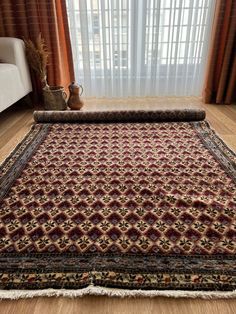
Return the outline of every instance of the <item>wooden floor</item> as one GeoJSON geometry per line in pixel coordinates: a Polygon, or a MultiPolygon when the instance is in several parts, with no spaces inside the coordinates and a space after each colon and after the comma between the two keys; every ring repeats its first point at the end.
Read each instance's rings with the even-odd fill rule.
{"type": "MultiPolygon", "coordinates": [[[[218,314],[231,314],[236,313],[236,299],[221,300],[181,299],[159,297],[153,298],[124,298],[124,299],[104,297],[87,296],[82,298],[73,299],[58,297],[60,298],[40,298],[26,299],[14,301],[0,301],[0,314],[13,314],[17,313],[22,314],[49,314],[53,313],[60,314],[90,314],[94,313],[99,314],[114,314],[119,313],[126,314],[151,314],[155,313],[162,314],[203,314],[207,313],[218,314]]],[[[204,108],[207,114],[207,118],[211,125],[225,142],[236,151],[236,105],[203,105],[198,98],[128,98],[126,99],[88,99],[85,101],[86,105],[82,110],[107,110],[128,109],[179,108],[204,108]]],[[[29,130],[33,122],[32,115],[33,109],[27,109],[20,103],[0,114],[0,162],[3,161],[10,152],[29,130]]]]}

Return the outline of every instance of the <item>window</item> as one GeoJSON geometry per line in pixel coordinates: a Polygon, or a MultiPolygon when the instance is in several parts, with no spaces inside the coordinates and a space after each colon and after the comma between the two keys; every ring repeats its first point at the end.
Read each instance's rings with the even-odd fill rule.
{"type": "Polygon", "coordinates": [[[215,0],[86,0],[67,0],[67,5],[75,71],[77,81],[83,84],[87,96],[107,96],[111,97],[134,96],[177,95],[200,95],[204,76],[210,35],[214,10],[215,0]]]}

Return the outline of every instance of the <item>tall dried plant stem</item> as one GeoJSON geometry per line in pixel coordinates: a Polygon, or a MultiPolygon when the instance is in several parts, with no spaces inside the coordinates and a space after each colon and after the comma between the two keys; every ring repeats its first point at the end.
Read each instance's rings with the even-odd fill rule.
{"type": "Polygon", "coordinates": [[[49,88],[49,86],[47,82],[47,76],[45,75],[44,79],[42,81],[43,89],[44,89],[48,90],[49,88]]]}
{"type": "Polygon", "coordinates": [[[44,88],[48,90],[49,86],[47,82],[47,70],[46,70],[48,63],[48,58],[49,54],[46,47],[45,42],[41,35],[40,33],[35,42],[35,44],[32,40],[28,39],[28,40],[24,39],[26,50],[26,55],[29,65],[35,72],[42,84],[43,89],[44,88]]]}

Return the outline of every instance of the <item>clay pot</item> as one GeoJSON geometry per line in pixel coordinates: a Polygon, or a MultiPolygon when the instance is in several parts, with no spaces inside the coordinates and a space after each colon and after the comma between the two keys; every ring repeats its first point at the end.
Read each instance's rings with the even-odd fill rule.
{"type": "Polygon", "coordinates": [[[72,110],[79,110],[83,107],[84,103],[80,98],[83,92],[83,88],[82,85],[79,85],[74,82],[73,82],[68,86],[69,90],[70,94],[69,93],[69,98],[67,103],[68,107],[72,110]],[[80,90],[81,88],[81,92],[80,94],[80,90]]]}

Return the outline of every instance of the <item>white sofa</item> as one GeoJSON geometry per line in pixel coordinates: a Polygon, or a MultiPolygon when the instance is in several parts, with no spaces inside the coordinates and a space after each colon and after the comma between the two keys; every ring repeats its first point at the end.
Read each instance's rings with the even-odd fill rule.
{"type": "Polygon", "coordinates": [[[32,87],[28,65],[26,59],[24,42],[20,39],[16,38],[4,37],[0,37],[0,112],[10,106],[17,101],[25,96],[32,91],[32,87]]]}

